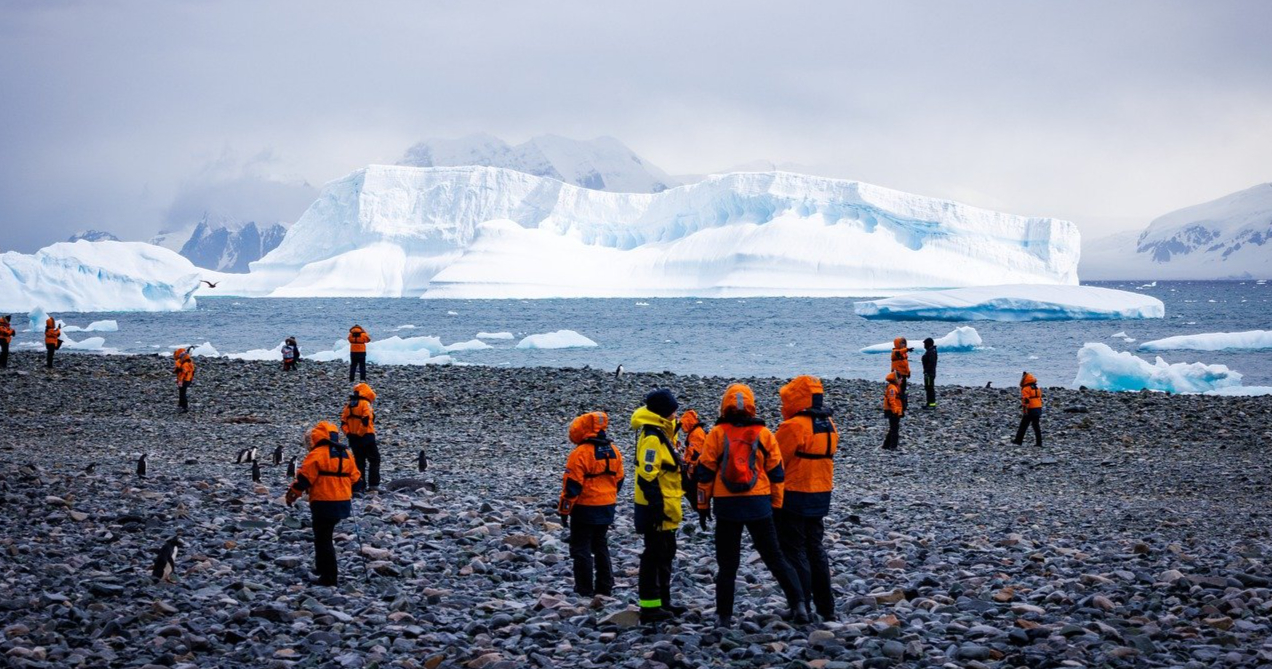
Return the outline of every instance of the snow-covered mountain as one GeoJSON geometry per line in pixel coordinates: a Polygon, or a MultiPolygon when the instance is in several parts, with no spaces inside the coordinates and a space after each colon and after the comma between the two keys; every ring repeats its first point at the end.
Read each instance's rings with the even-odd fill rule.
{"type": "Polygon", "coordinates": [[[82,240],[91,242],[104,241],[121,241],[118,237],[109,232],[90,229],[78,232],[70,236],[66,241],[70,243],[82,240]]]}
{"type": "Polygon", "coordinates": [[[656,193],[680,184],[676,179],[641,158],[615,138],[602,137],[587,141],[575,140],[553,135],[538,136],[518,145],[512,146],[500,139],[486,134],[475,134],[458,139],[429,139],[412,146],[398,164],[419,167],[467,166],[484,166],[504,168],[553,179],[589,189],[629,193],[656,193]]]}
{"type": "Polygon", "coordinates": [[[872,295],[916,288],[1029,283],[1076,284],[1079,234],[1071,222],[1009,215],[856,182],[776,172],[710,176],[700,183],[651,194],[607,193],[507,169],[480,167],[421,168],[401,166],[370,166],[329,184],[274,251],[252,265],[249,277],[227,277],[220,294],[299,296],[554,297],[806,295],[872,295]]]}
{"type": "Polygon", "coordinates": [[[1181,209],[1156,219],[1141,233],[1122,233],[1093,241],[1084,249],[1081,270],[1084,279],[1172,279],[1189,280],[1272,279],[1272,183],[1260,185],[1205,203],[1181,209]]]}
{"type": "Polygon", "coordinates": [[[265,225],[205,213],[198,223],[175,230],[163,232],[151,239],[151,243],[177,252],[198,267],[230,273],[247,273],[251,262],[259,259],[279,245],[285,235],[287,227],[280,223],[265,225]]]}

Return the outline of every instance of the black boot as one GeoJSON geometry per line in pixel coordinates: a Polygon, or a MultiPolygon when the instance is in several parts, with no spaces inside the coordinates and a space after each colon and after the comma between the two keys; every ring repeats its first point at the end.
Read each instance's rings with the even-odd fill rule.
{"type": "Polygon", "coordinates": [[[793,622],[797,624],[807,624],[811,622],[811,619],[808,608],[805,602],[802,601],[795,604],[793,608],[793,622]]]}
{"type": "Polygon", "coordinates": [[[639,619],[641,624],[653,624],[667,621],[672,619],[674,615],[660,607],[641,608],[639,619]]]}

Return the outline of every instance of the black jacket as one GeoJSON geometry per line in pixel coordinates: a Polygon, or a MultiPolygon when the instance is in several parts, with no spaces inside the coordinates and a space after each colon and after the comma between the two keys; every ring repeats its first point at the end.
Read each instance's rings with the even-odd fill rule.
{"type": "Polygon", "coordinates": [[[924,374],[935,379],[938,359],[937,347],[934,347],[926,349],[921,358],[922,365],[924,374]]]}

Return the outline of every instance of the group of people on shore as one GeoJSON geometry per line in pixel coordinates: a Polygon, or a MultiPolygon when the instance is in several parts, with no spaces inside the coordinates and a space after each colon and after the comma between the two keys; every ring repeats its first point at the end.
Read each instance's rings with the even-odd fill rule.
{"type": "MultiPolygon", "coordinates": [[[[55,352],[62,347],[62,332],[61,327],[53,317],[48,316],[44,326],[44,341],[46,352],[46,368],[53,369],[55,352]]],[[[7,368],[11,344],[16,332],[12,326],[12,315],[0,316],[0,369],[7,368]]]]}

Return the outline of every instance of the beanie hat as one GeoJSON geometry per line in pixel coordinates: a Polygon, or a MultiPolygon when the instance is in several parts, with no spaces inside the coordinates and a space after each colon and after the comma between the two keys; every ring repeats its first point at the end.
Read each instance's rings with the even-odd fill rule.
{"type": "Polygon", "coordinates": [[[656,389],[645,396],[645,406],[651,411],[664,418],[668,418],[674,415],[679,405],[675,396],[669,389],[656,389]]]}
{"type": "Polygon", "coordinates": [[[924,339],[924,344],[925,348],[935,348],[935,342],[933,338],[929,337],[929,338],[924,339]]]}

